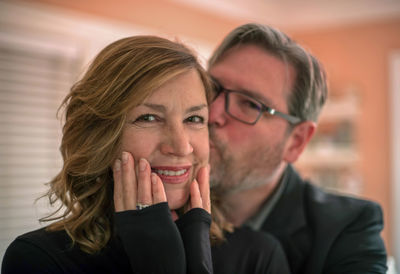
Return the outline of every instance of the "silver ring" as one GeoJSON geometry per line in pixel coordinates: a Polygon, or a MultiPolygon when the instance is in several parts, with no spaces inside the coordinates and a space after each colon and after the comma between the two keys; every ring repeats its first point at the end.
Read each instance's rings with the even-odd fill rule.
{"type": "Polygon", "coordinates": [[[137,210],[141,210],[145,208],[151,206],[149,205],[139,203],[138,202],[136,206],[137,210]]]}

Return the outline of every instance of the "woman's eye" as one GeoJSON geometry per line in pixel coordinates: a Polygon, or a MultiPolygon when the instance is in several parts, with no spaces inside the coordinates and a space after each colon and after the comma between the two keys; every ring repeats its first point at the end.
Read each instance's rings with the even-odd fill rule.
{"type": "Polygon", "coordinates": [[[195,115],[197,116],[192,116],[186,119],[187,122],[192,123],[199,124],[203,124],[204,122],[204,118],[200,116],[195,115]]]}
{"type": "Polygon", "coordinates": [[[153,122],[158,120],[156,116],[152,114],[144,114],[146,115],[142,115],[137,118],[134,122],[134,123],[141,122],[153,122]]]}

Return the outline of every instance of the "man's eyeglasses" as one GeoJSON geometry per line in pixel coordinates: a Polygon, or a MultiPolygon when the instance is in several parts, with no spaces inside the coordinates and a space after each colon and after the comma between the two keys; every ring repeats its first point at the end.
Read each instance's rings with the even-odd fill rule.
{"type": "Polygon", "coordinates": [[[239,91],[229,90],[225,88],[214,79],[216,96],[215,95],[214,101],[221,93],[225,93],[225,111],[233,118],[247,124],[252,125],[256,124],[264,112],[266,112],[271,115],[275,115],[287,120],[290,124],[294,125],[302,121],[300,118],[287,114],[278,111],[272,108],[267,106],[258,100],[243,92],[239,91]]]}

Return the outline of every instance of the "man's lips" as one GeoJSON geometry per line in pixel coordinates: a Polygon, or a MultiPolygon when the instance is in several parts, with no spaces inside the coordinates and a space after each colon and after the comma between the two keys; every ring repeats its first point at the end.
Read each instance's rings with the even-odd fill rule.
{"type": "Polygon", "coordinates": [[[209,145],[210,149],[215,149],[216,147],[214,143],[210,140],[209,145]]]}
{"type": "Polygon", "coordinates": [[[212,142],[210,142],[209,147],[210,147],[210,151],[213,150],[219,151],[217,150],[219,150],[219,146],[215,144],[212,142]]]}

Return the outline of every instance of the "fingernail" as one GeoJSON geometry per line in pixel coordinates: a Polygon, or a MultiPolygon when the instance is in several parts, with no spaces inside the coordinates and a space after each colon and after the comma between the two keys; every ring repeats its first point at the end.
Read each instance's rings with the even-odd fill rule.
{"type": "Polygon", "coordinates": [[[122,163],[125,164],[128,162],[128,153],[126,152],[122,152],[122,163]]]}
{"type": "Polygon", "coordinates": [[[121,167],[121,162],[118,158],[115,162],[114,167],[114,171],[120,171],[121,167]]]}
{"type": "Polygon", "coordinates": [[[151,180],[152,184],[154,184],[155,185],[157,181],[157,177],[155,176],[158,176],[154,173],[152,173],[151,176],[151,180]]]}
{"type": "Polygon", "coordinates": [[[142,158],[139,160],[139,167],[140,171],[145,171],[146,167],[146,160],[142,158]]]}

